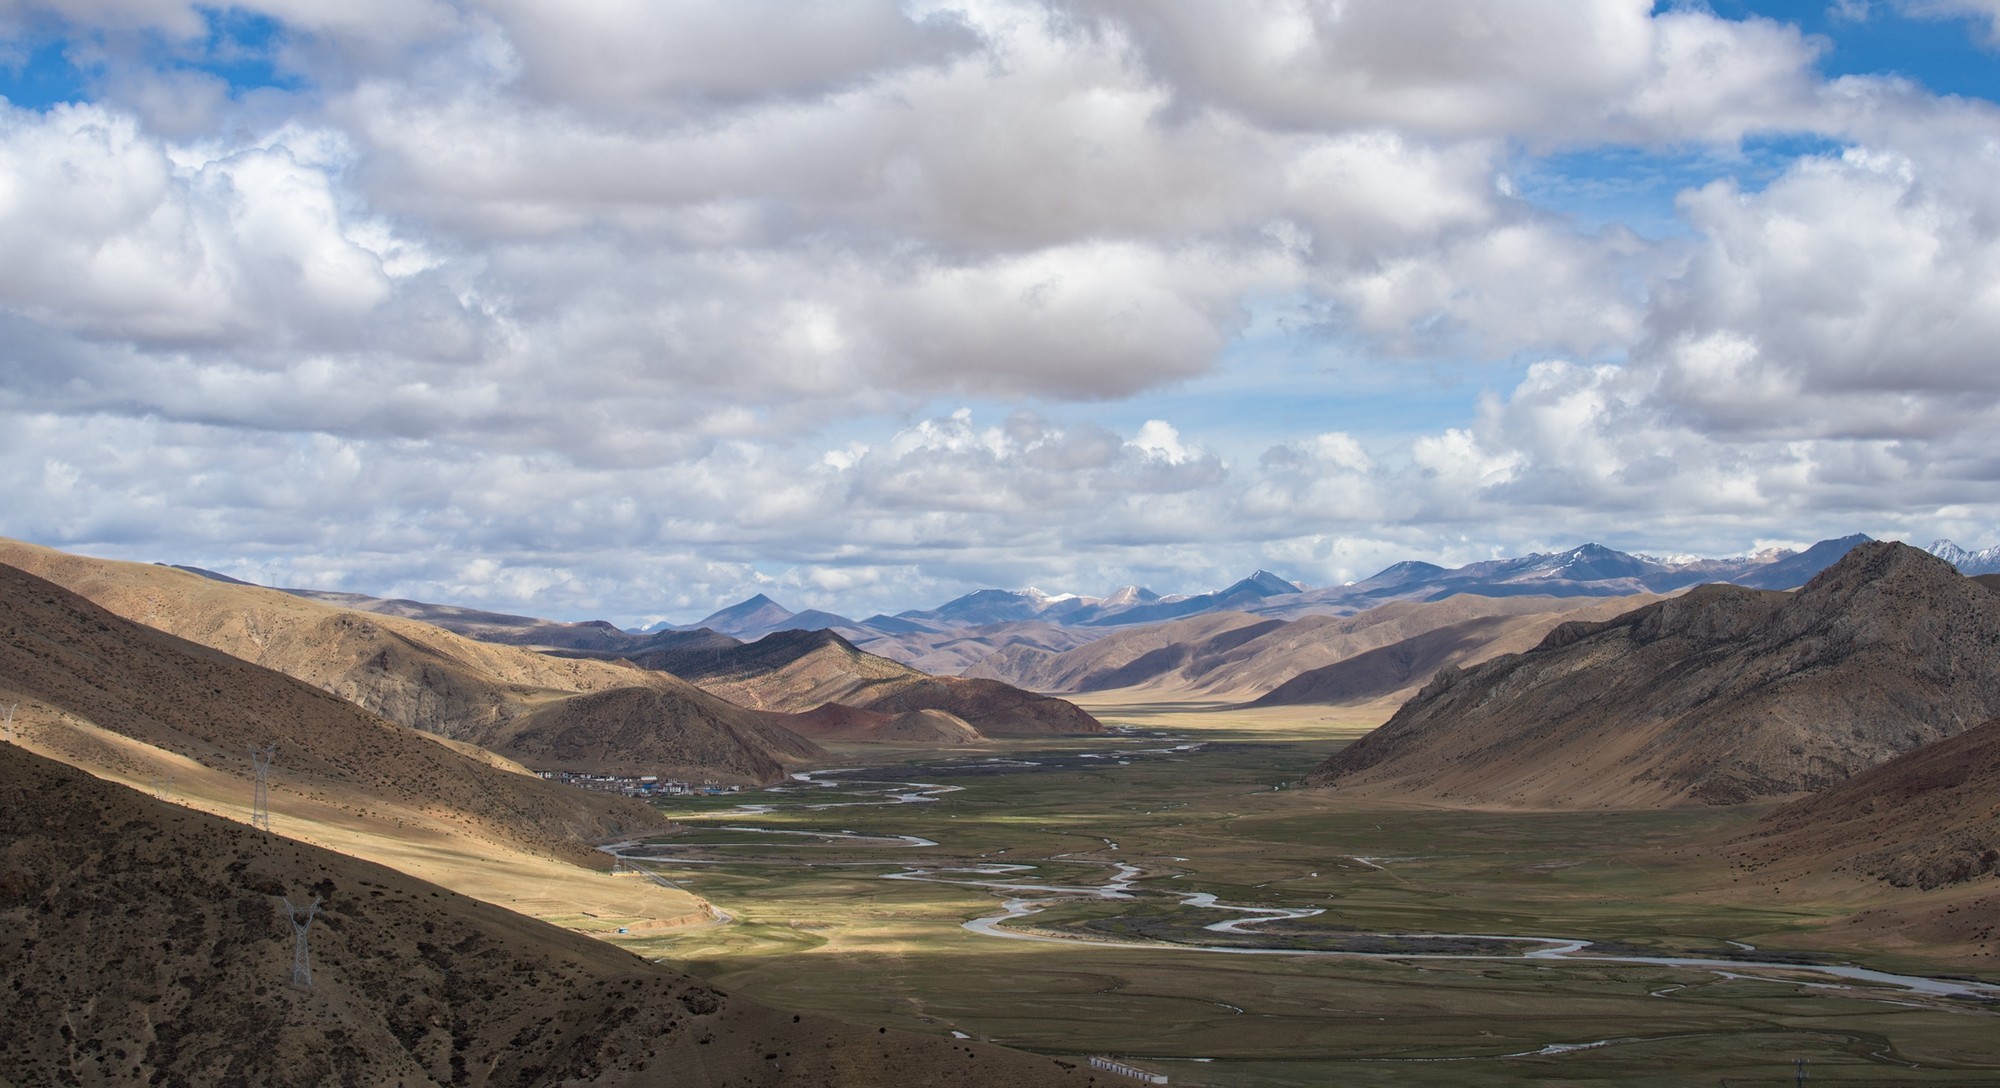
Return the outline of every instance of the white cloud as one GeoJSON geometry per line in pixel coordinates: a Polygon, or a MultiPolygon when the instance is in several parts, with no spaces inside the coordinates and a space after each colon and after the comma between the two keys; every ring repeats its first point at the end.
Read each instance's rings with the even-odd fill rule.
{"type": "MultiPolygon", "coordinates": [[[[286,147],[247,147],[182,165],[190,150],[169,148],[141,132],[131,117],[92,106],[61,106],[44,115],[0,106],[0,303],[56,328],[147,344],[224,343],[239,337],[318,340],[368,313],[387,298],[390,287],[380,256],[347,237],[339,196],[326,169],[297,160],[286,147]]],[[[376,245],[391,244],[378,223],[369,225],[376,245]]]]}
{"type": "MultiPolygon", "coordinates": [[[[1260,562],[1327,583],[1418,553],[1461,561],[1613,518],[1650,548],[1727,549],[1759,537],[1975,523],[2000,514],[1988,444],[2000,392],[1987,349],[2000,333],[2000,113],[1889,79],[1817,77],[1817,44],[1788,26],[1635,0],[1394,3],[1264,0],[1225,7],[1119,0],[879,0],[810,7],[704,1],[677,5],[258,0],[230,9],[279,21],[266,55],[282,85],[238,93],[196,67],[217,10],[174,0],[34,4],[86,32],[96,104],[0,112],[0,466],[19,482],[8,531],[286,579],[621,619],[709,607],[756,584],[834,609],[985,583],[1097,590],[1121,580],[1198,590],[1260,562]],[[1605,212],[1579,216],[1509,179],[1523,158],[1616,152],[1642,172],[1694,144],[1721,178],[1681,195],[1679,237],[1648,241],[1605,212]],[[1773,176],[1736,145],[1758,133],[1823,140],[1773,176]],[[1489,392],[1448,417],[1410,407],[1454,380],[1489,392]]],[[[1924,11],[1990,17],[1990,4],[1937,0],[1924,11]]],[[[21,26],[31,7],[0,0],[0,28],[21,26]]]]}
{"type": "Polygon", "coordinates": [[[1510,137],[1567,142],[1609,137],[1644,141],[1733,140],[1744,132],[1782,123],[1810,107],[1813,48],[1796,30],[1765,22],[1731,23],[1702,11],[1678,9],[1654,16],[1650,0],[1624,0],[1578,5],[1557,0],[1512,0],[1469,7],[1447,0],[1394,3],[1336,3],[1325,0],[1265,0],[1221,8],[1124,0],[1077,0],[1074,9],[1110,18],[1130,33],[1163,81],[1194,101],[1220,105],[1272,125],[1299,129],[1390,126],[1442,137],[1510,137]]]}
{"type": "Polygon", "coordinates": [[[1804,159],[1761,193],[1745,194],[1720,181],[1683,198],[1689,219],[1705,235],[1685,274],[1664,288],[1640,359],[1661,371],[1664,396],[1711,427],[1768,434],[1924,437],[1953,429],[2000,403],[2000,379],[1992,365],[1991,347],[2000,333],[2000,200],[1969,165],[2000,166],[1989,144],[1960,150],[1947,170],[1900,152],[1853,147],[1840,155],[1804,159]]]}

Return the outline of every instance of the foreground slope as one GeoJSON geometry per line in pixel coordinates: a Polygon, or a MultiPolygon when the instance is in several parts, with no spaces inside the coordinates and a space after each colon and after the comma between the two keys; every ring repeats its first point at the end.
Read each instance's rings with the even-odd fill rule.
{"type": "Polygon", "coordinates": [[[2000,714],[2000,597],[1924,552],[1896,543],[1866,543],[1793,594],[1710,585],[1605,622],[1564,624],[1534,650],[1463,671],[1446,668],[1388,722],[1313,770],[1306,784],[1480,804],[1576,807],[1738,802],[1823,789],[1877,764],[2000,714]]]}
{"type": "Polygon", "coordinates": [[[724,994],[612,947],[466,898],[383,867],[153,800],[11,746],[0,744],[0,975],[9,981],[0,991],[0,1082],[20,1085],[144,1083],[297,1086],[376,1085],[826,1085],[1044,1086],[1084,1081],[1072,1067],[992,1047],[793,1016],[724,994]],[[290,983],[295,940],[281,898],[322,904],[308,932],[311,989],[290,983]]]}
{"type": "Polygon", "coordinates": [[[783,729],[780,721],[733,706],[672,676],[585,657],[559,658],[520,647],[477,641],[407,617],[358,612],[278,591],[205,577],[175,568],[88,558],[12,541],[0,541],[0,560],[70,589],[113,613],[299,679],[400,724],[501,752],[535,767],[710,777],[739,782],[771,782],[783,777],[785,763],[821,756],[817,746],[783,729]],[[560,706],[579,696],[602,696],[620,689],[643,689],[641,693],[560,706]],[[644,702],[649,714],[626,713],[644,702]]]}
{"type": "Polygon", "coordinates": [[[577,840],[597,841],[665,830],[666,824],[653,810],[637,802],[571,790],[495,764],[364,711],[341,699],[270,670],[115,616],[65,589],[0,564],[0,688],[17,709],[25,737],[42,749],[97,772],[135,779],[179,777],[184,791],[193,791],[198,776],[235,778],[248,798],[251,746],[279,745],[270,778],[278,794],[355,817],[392,810],[414,824],[438,823],[486,840],[590,863],[600,860],[577,840]]]}

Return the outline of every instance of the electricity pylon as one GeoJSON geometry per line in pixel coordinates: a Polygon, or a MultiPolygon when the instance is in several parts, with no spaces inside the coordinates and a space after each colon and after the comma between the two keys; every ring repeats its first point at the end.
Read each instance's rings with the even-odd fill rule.
{"type": "Polygon", "coordinates": [[[322,901],[316,894],[311,903],[303,908],[295,907],[287,897],[282,897],[295,934],[294,955],[290,982],[308,990],[312,989],[312,982],[309,951],[309,929],[322,901]]]}
{"type": "Polygon", "coordinates": [[[252,826],[270,832],[271,828],[268,804],[267,782],[268,770],[277,749],[274,742],[262,749],[253,748],[249,750],[255,777],[253,795],[252,826]]]}

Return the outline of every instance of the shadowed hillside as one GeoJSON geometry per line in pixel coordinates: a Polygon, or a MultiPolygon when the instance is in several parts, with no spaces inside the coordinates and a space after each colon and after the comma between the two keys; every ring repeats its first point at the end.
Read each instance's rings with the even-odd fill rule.
{"type": "Polygon", "coordinates": [[[0,745],[0,974],[9,984],[0,990],[0,1083],[23,1085],[145,1083],[290,1088],[355,1085],[819,1086],[857,1088],[886,1084],[1012,1088],[1084,1083],[1076,1068],[994,1047],[792,1015],[742,1000],[603,944],[464,897],[386,868],[166,804],[7,745],[0,745]],[[322,904],[308,931],[311,988],[291,983],[295,936],[282,898],[322,904]]]}
{"type": "Polygon", "coordinates": [[[1793,594],[1710,585],[1601,623],[1565,623],[1536,648],[1467,670],[1444,669],[1385,725],[1334,756],[1309,775],[1306,784],[1479,804],[1578,807],[1737,802],[1818,790],[2000,713],[2000,597],[1933,557],[1902,544],[1867,542],[1793,594]]]}

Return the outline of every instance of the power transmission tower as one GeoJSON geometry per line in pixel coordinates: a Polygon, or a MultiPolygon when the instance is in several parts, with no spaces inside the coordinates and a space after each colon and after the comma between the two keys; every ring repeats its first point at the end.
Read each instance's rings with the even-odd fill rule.
{"type": "Polygon", "coordinates": [[[319,896],[315,895],[311,903],[303,909],[293,905],[287,897],[282,897],[295,935],[294,955],[290,981],[308,990],[312,989],[312,982],[309,953],[309,929],[321,903],[319,896]]]}
{"type": "Polygon", "coordinates": [[[253,797],[252,826],[270,832],[271,828],[268,804],[267,782],[268,770],[277,749],[274,742],[262,749],[252,748],[250,752],[255,778],[253,797]]]}
{"type": "Polygon", "coordinates": [[[4,718],[0,720],[0,725],[4,725],[4,740],[10,744],[15,743],[16,733],[14,721],[14,716],[18,703],[7,705],[4,711],[4,718]]]}

